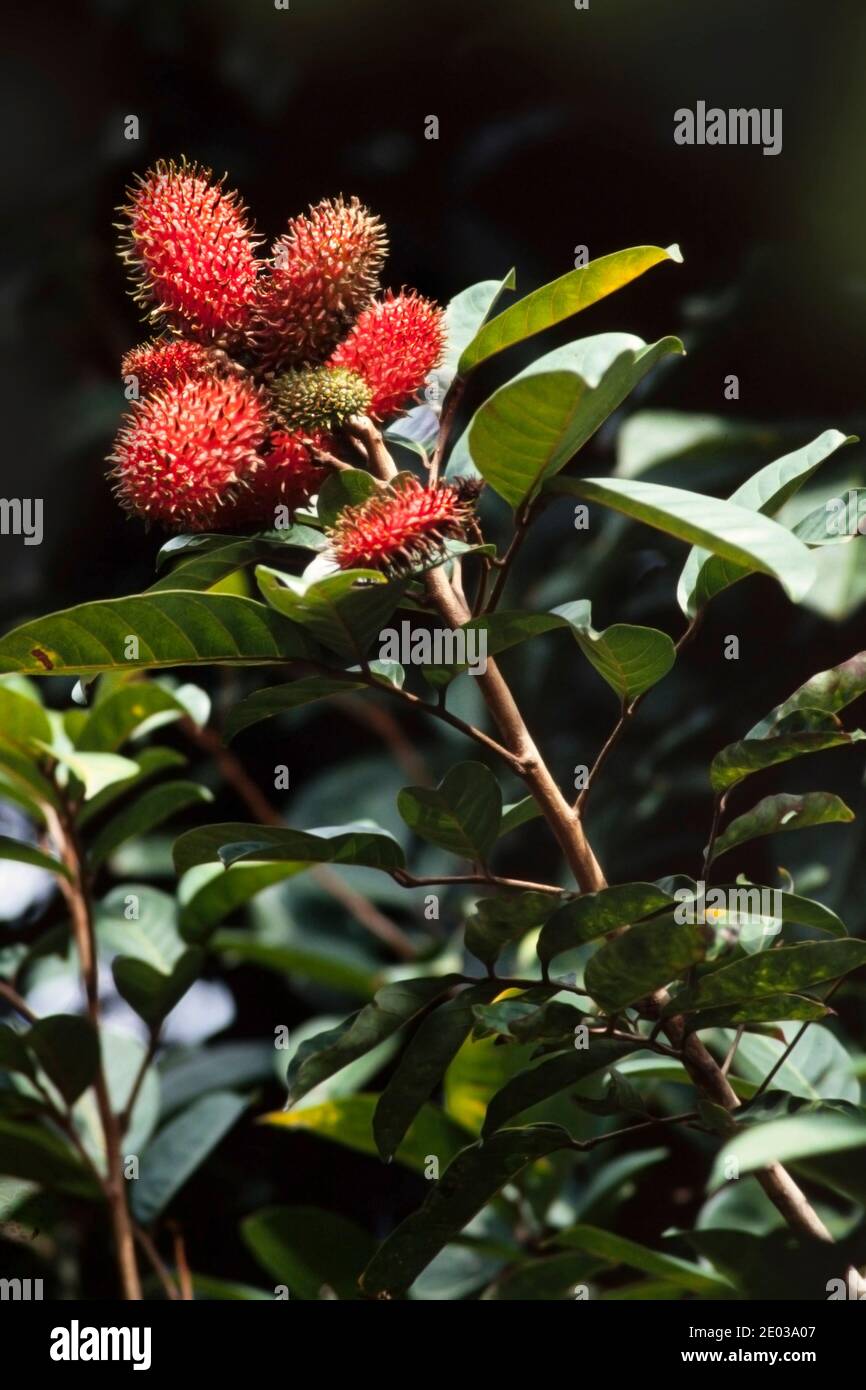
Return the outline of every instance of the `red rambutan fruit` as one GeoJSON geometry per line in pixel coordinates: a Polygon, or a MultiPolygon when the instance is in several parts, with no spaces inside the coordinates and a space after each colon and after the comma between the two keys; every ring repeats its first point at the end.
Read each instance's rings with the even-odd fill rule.
{"type": "Polygon", "coordinates": [[[125,510],[176,530],[205,531],[214,528],[237,494],[249,485],[248,479],[262,464],[258,453],[271,425],[270,408],[263,390],[242,377],[211,377],[175,383],[134,404],[119,433],[112,458],[115,494],[125,510]]]}
{"type": "Polygon", "coordinates": [[[130,350],[122,359],[120,375],[124,378],[134,377],[137,382],[139,395],[145,395],[182,380],[209,376],[232,367],[224,353],[187,339],[158,339],[145,342],[130,350]]]}
{"type": "Polygon", "coordinates": [[[349,369],[365,379],[373,392],[368,414],[377,419],[383,419],[399,411],[422,386],[428,374],[440,362],[445,346],[444,314],[440,307],[413,292],[394,295],[389,292],[383,300],[374,303],[362,312],[346,338],[332,354],[328,364],[349,369]]]}
{"type": "Polygon", "coordinates": [[[384,225],[354,198],[348,201],[326,199],[311,208],[309,214],[290,219],[288,232],[274,244],[270,273],[259,280],[256,318],[249,337],[250,345],[263,364],[273,367],[320,363],[335,346],[378,288],[378,276],[388,249],[384,225]]]}
{"type": "Polygon", "coordinates": [[[330,449],[332,441],[322,433],[309,436],[278,430],[271,434],[262,453],[261,464],[252,478],[249,488],[239,493],[230,508],[231,516],[225,519],[232,524],[258,523],[269,528],[275,526],[275,508],[286,507],[291,517],[298,508],[305,506],[318,492],[328,470],[315,464],[313,448],[330,449]]]}
{"type": "Polygon", "coordinates": [[[444,557],[443,547],[445,539],[462,537],[472,514],[472,504],[462,497],[459,490],[448,484],[424,488],[412,474],[402,474],[387,492],[379,491],[358,506],[345,507],[328,533],[332,555],[341,569],[358,567],[377,568],[396,576],[444,557]]]}
{"type": "Polygon", "coordinates": [[[240,340],[250,322],[259,265],[255,253],[256,243],[237,193],[225,190],[208,169],[182,159],[181,163],[158,161],[129,191],[129,202],[120,210],[125,219],[120,254],[132,273],[137,301],[149,310],[151,321],[164,320],[171,329],[202,341],[225,345],[240,340]]]}

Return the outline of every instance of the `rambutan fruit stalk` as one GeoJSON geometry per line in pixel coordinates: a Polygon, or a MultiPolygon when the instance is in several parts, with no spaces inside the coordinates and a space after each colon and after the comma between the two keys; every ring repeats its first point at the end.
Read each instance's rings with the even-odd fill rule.
{"type": "Polygon", "coordinates": [[[319,202],[306,214],[290,220],[287,233],[274,244],[268,272],[259,280],[255,321],[249,336],[250,347],[259,361],[270,368],[322,362],[339,341],[378,288],[378,277],[388,248],[384,225],[354,198],[347,202],[339,198],[319,202]]]}
{"type": "Polygon", "coordinates": [[[444,312],[431,301],[411,292],[389,293],[383,299],[372,304],[362,312],[346,338],[335,350],[328,361],[331,366],[345,368],[360,375],[369,385],[372,393],[367,414],[380,421],[401,410],[420,389],[431,370],[440,362],[445,346],[444,312]]]}
{"type": "Polygon", "coordinates": [[[119,433],[111,459],[114,490],[120,505],[131,513],[176,530],[202,531],[213,529],[262,464],[259,453],[273,421],[265,392],[246,378],[213,376],[176,382],[134,404],[119,433]]]}
{"type": "Polygon", "coordinates": [[[121,361],[121,377],[136,379],[139,395],[145,395],[186,379],[196,379],[233,370],[243,371],[232,363],[222,351],[187,339],[165,339],[149,340],[130,350],[121,361]]]}
{"type": "Polygon", "coordinates": [[[387,491],[378,492],[359,505],[344,508],[328,533],[331,553],[341,569],[360,567],[378,568],[395,577],[443,559],[445,541],[450,538],[462,538],[472,517],[472,504],[452,485],[425,487],[412,475],[400,474],[387,491]]]}
{"type": "Polygon", "coordinates": [[[224,346],[240,341],[251,322],[259,264],[255,255],[257,243],[237,193],[225,190],[222,181],[215,181],[210,170],[184,160],[179,163],[159,161],[128,191],[129,201],[120,211],[123,218],[120,254],[132,273],[136,298],[154,322],[162,321],[172,330],[199,340],[224,346]]]}
{"type": "Polygon", "coordinates": [[[365,380],[355,372],[328,366],[289,371],[276,379],[273,386],[275,409],[289,431],[332,431],[339,428],[353,415],[365,415],[370,407],[372,392],[365,380]]]}

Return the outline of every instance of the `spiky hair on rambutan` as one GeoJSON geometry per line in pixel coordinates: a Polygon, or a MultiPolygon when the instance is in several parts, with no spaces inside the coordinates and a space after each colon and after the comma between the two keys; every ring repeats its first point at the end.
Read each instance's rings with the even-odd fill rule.
{"type": "Polygon", "coordinates": [[[121,506],[129,512],[175,530],[204,531],[215,528],[261,465],[260,449],[272,424],[266,393],[247,378],[214,376],[177,382],[135,403],[120,429],[111,458],[115,494],[121,506]]]}
{"type": "Polygon", "coordinates": [[[420,567],[437,563],[445,558],[445,540],[464,538],[473,513],[472,501],[459,488],[446,483],[434,487],[424,486],[410,473],[399,475],[389,489],[377,492],[361,504],[344,508],[328,532],[331,555],[342,570],[360,567],[381,569],[392,577],[398,577],[420,567]]]}
{"type": "Polygon", "coordinates": [[[402,291],[396,296],[390,291],[382,300],[375,302],[362,312],[346,338],[335,350],[328,361],[331,366],[347,368],[361,376],[370,386],[372,394],[368,412],[373,418],[381,420],[400,411],[420,389],[429,373],[441,361],[446,341],[443,310],[437,305],[413,292],[402,291]]]}
{"type": "Polygon", "coordinates": [[[372,398],[371,389],[360,375],[345,369],[325,366],[290,371],[277,378],[273,387],[276,412],[289,429],[303,431],[334,430],[342,426],[352,415],[362,415],[367,412],[372,398]]]}
{"type": "Polygon", "coordinates": [[[303,436],[283,430],[276,430],[270,435],[262,452],[261,464],[254,474],[250,487],[239,493],[221,520],[221,525],[250,524],[272,527],[276,524],[276,508],[284,506],[292,517],[299,508],[307,505],[318,492],[327,474],[327,469],[316,464],[314,450],[318,448],[330,452],[333,441],[326,435],[303,436]]]}
{"type": "Polygon", "coordinates": [[[323,362],[379,287],[379,275],[388,249],[384,224],[355,198],[347,202],[341,197],[319,201],[307,214],[290,219],[287,232],[273,244],[271,264],[258,283],[256,314],[249,336],[250,347],[259,361],[273,368],[323,362]]]}
{"type": "Polygon", "coordinates": [[[221,351],[187,339],[173,339],[165,338],[146,341],[126,353],[121,362],[121,377],[125,379],[134,378],[140,395],[145,395],[186,379],[196,379],[228,371],[242,371],[221,351]]]}
{"type": "Polygon", "coordinates": [[[226,346],[241,340],[250,323],[259,267],[256,252],[257,243],[237,193],[224,189],[224,180],[215,181],[211,170],[184,159],[180,163],[159,161],[128,190],[128,203],[119,210],[123,217],[120,255],[132,274],[136,300],[147,310],[150,319],[197,340],[226,346]]]}

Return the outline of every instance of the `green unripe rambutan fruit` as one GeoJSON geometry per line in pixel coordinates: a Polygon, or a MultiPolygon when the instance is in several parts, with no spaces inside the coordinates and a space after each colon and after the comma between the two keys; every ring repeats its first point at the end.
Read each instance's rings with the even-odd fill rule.
{"type": "Polygon", "coordinates": [[[273,388],[276,411],[289,430],[309,432],[338,429],[352,416],[366,414],[372,397],[372,390],[360,375],[345,368],[318,367],[291,371],[278,377],[273,388]]]}

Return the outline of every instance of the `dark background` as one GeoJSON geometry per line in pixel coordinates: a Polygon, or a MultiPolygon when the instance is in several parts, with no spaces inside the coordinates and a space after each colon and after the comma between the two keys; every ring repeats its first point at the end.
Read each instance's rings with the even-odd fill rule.
{"type": "MultiPolygon", "coordinates": [[[[286,12],[266,0],[95,0],[7,9],[2,98],[4,205],[2,240],[4,495],[45,497],[45,539],[41,549],[0,537],[2,627],[74,602],[136,591],[151,582],[157,538],[122,517],[105,482],[103,462],[124,407],[120,355],[143,336],[114,247],[112,221],[128,180],[159,157],[186,155],[229,173],[269,241],[288,217],[324,196],[355,193],[386,220],[392,242],[385,283],[410,284],[444,301],[474,280],[500,277],[514,264],[522,293],[571,269],[580,244],[594,257],[634,244],[680,242],[686,264],[661,267],[549,339],[551,343],[605,329],[684,336],[690,355],[644,383],[638,406],[731,415],[802,444],[826,427],[866,427],[862,344],[866,341],[866,239],[864,235],[866,11],[862,6],[792,0],[592,0],[586,12],[566,0],[466,0],[436,5],[375,0],[292,0],[286,12]],[[753,148],[682,148],[673,143],[675,109],[702,101],[724,107],[782,107],[784,144],[777,158],[753,148]],[[740,401],[723,400],[724,377],[739,376],[740,401]],[[123,138],[127,115],[140,118],[139,141],[123,138]],[[439,117],[439,140],[423,138],[428,115],[439,117]]],[[[706,824],[706,757],[811,674],[865,645],[857,604],[841,605],[838,617],[793,610],[770,583],[755,578],[720,601],[681,673],[647,702],[634,740],[610,767],[611,789],[594,801],[594,835],[612,879],[669,872],[675,851],[692,872],[706,824]],[[725,634],[739,634],[744,658],[735,668],[720,657],[725,634]],[[670,739],[691,720],[696,736],[687,754],[670,739]],[[650,753],[665,736],[674,755],[650,753]],[[625,816],[637,833],[624,841],[625,816]]],[[[601,573],[557,598],[593,596],[600,626],[617,618],[681,630],[672,595],[683,551],[633,527],[601,573]]],[[[557,647],[537,691],[556,770],[563,777],[598,746],[615,715],[607,691],[557,647]]],[[[237,1270],[210,1218],[238,1161],[248,1171],[242,1208],[299,1195],[276,1165],[273,1138],[246,1129],[190,1188],[198,1253],[219,1274],[237,1270]]],[[[364,1217],[404,1187],[411,1207],[419,1184],[312,1140],[294,1140],[305,1198],[364,1217]]],[[[346,786],[355,786],[376,739],[359,725],[321,721],[311,744],[293,749],[292,780],[350,755],[346,786]]],[[[847,829],[836,844],[804,837],[832,867],[826,899],[847,908],[852,931],[866,920],[858,885],[863,843],[847,829]]],[[[259,972],[232,976],[240,1010],[235,1035],[262,1035],[262,1015],[285,1018],[284,993],[259,972]]],[[[808,787],[827,784],[858,802],[861,759],[831,754],[810,764],[808,787]]],[[[542,583],[552,556],[566,564],[567,516],[527,548],[523,577],[542,583]]],[[[694,472],[682,485],[728,492],[750,469],[728,458],[719,474],[694,472]]],[[[274,756],[263,736],[249,735],[240,747],[254,775],[267,778],[274,756]]],[[[587,472],[613,466],[617,431],[607,428],[587,449],[587,472]]],[[[774,862],[759,845],[751,869],[770,874],[774,862]]],[[[213,818],[239,814],[227,794],[213,818]]],[[[498,364],[481,376],[479,391],[498,381],[498,364]]],[[[862,1038],[862,1022],[852,1001],[849,1021],[862,1038]]],[[[659,1211],[660,1229],[678,1213],[659,1211]]]]}

